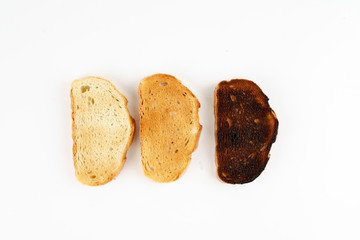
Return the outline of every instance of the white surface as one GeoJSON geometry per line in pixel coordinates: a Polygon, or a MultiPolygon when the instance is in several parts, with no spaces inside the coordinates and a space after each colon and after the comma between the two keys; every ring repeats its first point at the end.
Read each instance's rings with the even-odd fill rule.
{"type": "Polygon", "coordinates": [[[0,156],[1,162],[0,239],[186,239],[192,237],[209,239],[359,239],[360,194],[359,119],[360,2],[339,0],[279,1],[109,1],[0,1],[0,60],[1,76],[0,99],[0,156]],[[200,119],[203,128],[198,147],[186,172],[177,182],[166,184],[155,183],[145,177],[141,171],[138,130],[127,156],[128,160],[117,179],[101,187],[85,187],[75,179],[72,160],[71,117],[69,92],[71,80],[90,75],[100,76],[110,80],[129,100],[129,110],[139,124],[137,86],[142,78],[158,72],[172,74],[181,80],[198,98],[201,104],[200,119]],[[270,161],[261,176],[252,183],[244,185],[227,185],[217,180],[214,161],[214,136],[213,91],[218,81],[245,77],[255,81],[270,99],[270,103],[280,121],[278,138],[272,149],[270,161]]]}

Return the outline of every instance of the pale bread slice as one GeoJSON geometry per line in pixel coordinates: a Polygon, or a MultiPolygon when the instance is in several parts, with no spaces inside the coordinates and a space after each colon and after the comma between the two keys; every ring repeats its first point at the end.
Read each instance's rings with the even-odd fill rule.
{"type": "Polygon", "coordinates": [[[140,123],[141,157],[143,171],[146,176],[155,181],[160,182],[169,182],[177,180],[187,167],[191,158],[191,154],[196,148],[202,127],[199,123],[198,111],[200,104],[194,94],[182,84],[179,80],[172,76],[164,74],[156,74],[142,80],[139,85],[139,93],[140,101],[139,105],[140,123]]]}
{"type": "Polygon", "coordinates": [[[134,135],[135,125],[133,118],[131,117],[127,108],[127,99],[117,91],[113,84],[106,80],[98,77],[87,77],[73,81],[71,85],[71,98],[72,116],[73,122],[72,126],[73,148],[73,157],[76,177],[81,183],[93,186],[102,185],[112,180],[120,171],[126,159],[126,153],[131,144],[134,135]]]}

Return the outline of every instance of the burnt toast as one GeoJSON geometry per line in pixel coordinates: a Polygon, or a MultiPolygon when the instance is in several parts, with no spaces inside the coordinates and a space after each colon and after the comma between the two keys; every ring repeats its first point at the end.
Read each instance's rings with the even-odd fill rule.
{"type": "Polygon", "coordinates": [[[219,178],[225,183],[236,184],[242,184],[251,182],[261,174],[265,167],[270,157],[269,153],[272,145],[276,139],[279,124],[275,113],[270,107],[268,103],[268,98],[254,82],[243,79],[234,79],[230,81],[223,81],[218,84],[215,90],[214,96],[216,156],[217,173],[219,178]]]}

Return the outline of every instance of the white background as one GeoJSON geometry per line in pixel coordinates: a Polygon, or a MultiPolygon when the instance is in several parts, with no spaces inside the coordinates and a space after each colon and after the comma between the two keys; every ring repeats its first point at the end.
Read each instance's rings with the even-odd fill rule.
{"type": "Polygon", "coordinates": [[[359,99],[360,27],[360,1],[333,0],[211,1],[13,1],[1,0],[0,5],[0,156],[1,164],[0,239],[247,239],[359,239],[360,213],[359,99]],[[198,147],[185,174],[175,183],[160,184],[147,179],[141,171],[138,130],[127,155],[127,160],[121,172],[115,180],[103,186],[89,187],[81,184],[75,179],[72,158],[71,117],[69,91],[72,80],[91,75],[99,76],[110,80],[127,97],[129,110],[139,126],[137,86],[142,78],[158,72],[176,76],[197,96],[201,104],[200,121],[203,127],[198,147]],[[218,82],[234,78],[247,78],[255,81],[269,98],[280,122],[278,137],[271,151],[271,158],[264,172],[254,182],[243,185],[224,184],[217,179],[214,158],[214,136],[213,91],[218,82]]]}

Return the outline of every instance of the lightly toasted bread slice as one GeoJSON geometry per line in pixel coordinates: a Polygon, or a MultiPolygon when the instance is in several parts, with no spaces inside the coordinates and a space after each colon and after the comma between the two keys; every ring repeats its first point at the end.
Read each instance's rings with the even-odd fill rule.
{"type": "Polygon", "coordinates": [[[270,157],[269,153],[272,145],[276,139],[278,127],[278,121],[274,111],[270,108],[267,97],[257,85],[252,81],[241,79],[235,79],[230,81],[222,81],[216,86],[214,99],[215,103],[215,128],[216,150],[216,161],[218,177],[224,182],[234,184],[241,184],[250,182],[257,178],[264,169],[270,157]]]}
{"type": "Polygon", "coordinates": [[[134,134],[135,126],[134,119],[131,117],[127,108],[127,99],[121,94],[118,91],[113,84],[106,80],[98,77],[87,77],[73,81],[71,85],[71,91],[70,95],[71,99],[72,117],[73,157],[76,177],[81,183],[92,186],[102,185],[112,180],[120,171],[126,159],[126,153],[132,142],[134,134]]]}
{"type": "Polygon", "coordinates": [[[198,111],[200,104],[194,94],[177,79],[171,75],[161,74],[155,74],[142,80],[139,85],[139,93],[140,101],[139,106],[140,122],[141,160],[144,174],[151,179],[158,182],[169,182],[177,180],[187,167],[191,158],[191,154],[196,148],[202,127],[199,123],[198,111]]]}

